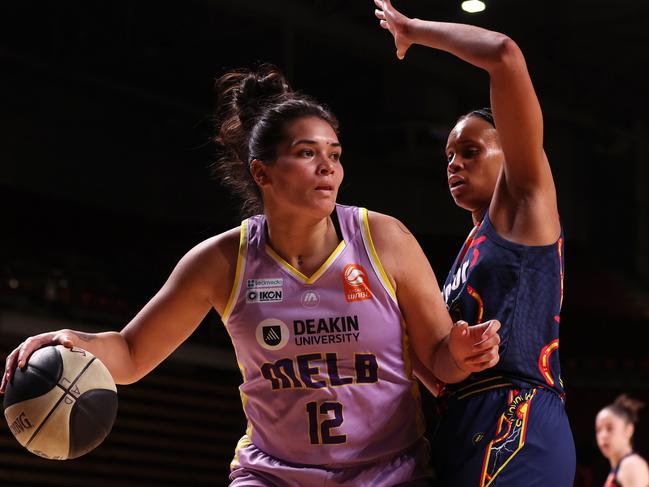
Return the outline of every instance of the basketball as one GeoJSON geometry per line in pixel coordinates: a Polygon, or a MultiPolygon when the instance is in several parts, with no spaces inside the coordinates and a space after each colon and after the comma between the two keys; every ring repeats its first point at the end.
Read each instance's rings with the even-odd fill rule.
{"type": "Polygon", "coordinates": [[[112,429],[117,413],[117,393],[114,381],[108,370],[100,360],[85,350],[78,348],[69,349],[61,345],[43,347],[34,352],[23,369],[17,368],[12,381],[7,386],[3,404],[5,417],[12,433],[21,445],[34,454],[48,459],[63,460],[77,458],[91,451],[101,444],[112,429]]]}

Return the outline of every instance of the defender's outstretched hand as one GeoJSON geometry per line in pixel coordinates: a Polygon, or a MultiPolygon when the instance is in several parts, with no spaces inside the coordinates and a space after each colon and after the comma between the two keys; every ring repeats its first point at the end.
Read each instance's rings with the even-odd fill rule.
{"type": "Polygon", "coordinates": [[[457,367],[461,370],[467,373],[479,372],[486,369],[495,366],[499,359],[499,355],[498,351],[500,342],[500,338],[497,332],[501,328],[501,323],[497,320],[492,320],[470,327],[466,321],[459,321],[455,323],[449,335],[448,347],[457,367]]]}
{"type": "Polygon", "coordinates": [[[408,23],[410,19],[402,14],[394,8],[389,0],[373,0],[376,6],[375,15],[380,21],[381,27],[388,30],[393,35],[397,51],[396,53],[399,60],[403,59],[408,49],[413,43],[408,36],[408,23]]]}

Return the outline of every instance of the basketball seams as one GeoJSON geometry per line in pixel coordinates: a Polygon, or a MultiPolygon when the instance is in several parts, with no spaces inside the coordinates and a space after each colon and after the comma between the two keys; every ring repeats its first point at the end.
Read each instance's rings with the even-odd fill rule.
{"type": "Polygon", "coordinates": [[[9,405],[4,404],[5,417],[16,440],[31,453],[52,460],[63,460],[77,458],[98,447],[108,435],[115,421],[117,413],[117,390],[110,372],[101,361],[91,353],[79,348],[68,349],[60,344],[38,349],[28,361],[28,365],[18,376],[21,380],[10,383],[9,390],[18,400],[9,405]]]}
{"type": "Polygon", "coordinates": [[[63,369],[63,359],[60,353],[56,349],[52,350],[46,347],[35,351],[24,369],[15,374],[11,385],[6,392],[4,397],[3,404],[4,409],[16,404],[29,400],[34,399],[51,390],[54,384],[58,383],[62,375],[63,369]],[[47,370],[55,366],[56,372],[52,373],[47,370]],[[21,390],[22,394],[17,393],[14,386],[21,390]],[[38,378],[42,382],[34,381],[34,377],[38,378]],[[30,394],[25,394],[28,390],[30,394]]]}
{"type": "Polygon", "coordinates": [[[29,446],[44,426],[63,400],[64,400],[67,394],[74,398],[73,394],[69,394],[70,389],[73,387],[85,372],[96,359],[94,356],[89,361],[78,374],[67,389],[64,388],[58,384],[56,385],[64,389],[64,393],[62,395],[52,408],[46,416],[41,422],[25,445],[27,449],[29,446]]]}

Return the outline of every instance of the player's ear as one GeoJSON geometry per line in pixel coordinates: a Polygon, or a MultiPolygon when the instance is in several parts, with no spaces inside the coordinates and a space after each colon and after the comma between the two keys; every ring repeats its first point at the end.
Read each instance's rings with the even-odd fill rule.
{"type": "Polygon", "coordinates": [[[250,172],[255,183],[260,187],[264,186],[270,182],[270,179],[268,175],[267,166],[259,159],[253,159],[250,163],[250,172]]]}

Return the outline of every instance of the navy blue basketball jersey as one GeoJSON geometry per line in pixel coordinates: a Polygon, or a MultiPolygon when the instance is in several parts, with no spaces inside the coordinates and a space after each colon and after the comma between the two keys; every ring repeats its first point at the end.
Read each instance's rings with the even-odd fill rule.
{"type": "Polygon", "coordinates": [[[442,289],[444,299],[454,321],[462,319],[473,325],[491,319],[498,319],[502,325],[499,331],[501,339],[499,363],[495,367],[472,375],[462,383],[448,386],[446,390],[460,396],[503,386],[526,387],[539,385],[554,390],[563,398],[564,390],[560,375],[559,344],[560,311],[562,302],[564,265],[563,252],[563,232],[556,243],[543,246],[528,246],[508,241],[498,235],[491,223],[487,212],[481,224],[473,229],[455,261],[442,289]]]}

